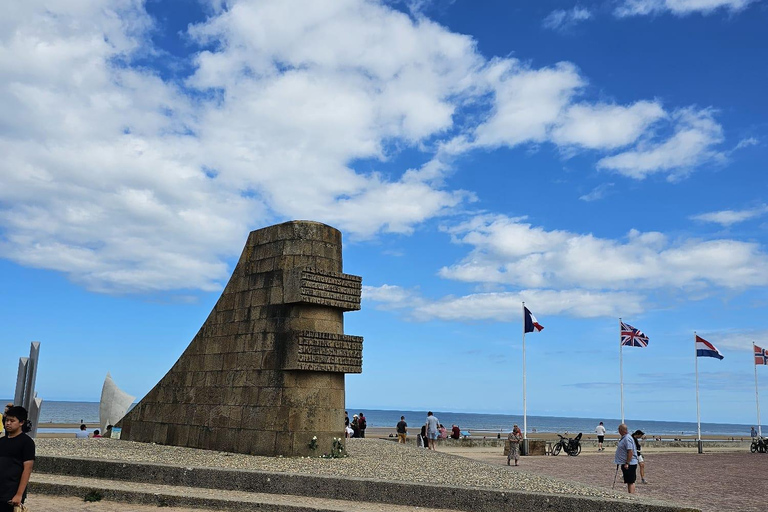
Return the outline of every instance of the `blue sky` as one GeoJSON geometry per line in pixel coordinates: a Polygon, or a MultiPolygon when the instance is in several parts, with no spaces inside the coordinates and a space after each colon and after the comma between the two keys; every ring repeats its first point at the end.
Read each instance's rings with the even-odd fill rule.
{"type": "MultiPolygon", "coordinates": [[[[352,407],[522,413],[521,300],[546,328],[527,337],[528,414],[617,418],[619,414],[618,317],[648,333],[647,349],[624,349],[625,407],[627,418],[696,421],[693,330],[719,347],[726,359],[699,360],[702,421],[755,423],[755,402],[751,342],[768,345],[768,180],[767,38],[768,2],[757,0],[608,0],[599,2],[403,1],[62,0],[53,4],[35,0],[9,6],[0,22],[0,327],[0,343],[9,363],[0,395],[12,396],[17,357],[27,354],[29,340],[42,341],[38,394],[48,400],[97,400],[107,371],[129,393],[142,397],[173,364],[205,320],[227,280],[249,231],[294,218],[326,222],[344,232],[344,271],[364,277],[363,310],[346,314],[346,333],[365,336],[363,374],[347,376],[347,403],[352,407]]],[[[768,374],[761,372],[763,394],[768,390],[768,374]]]]}

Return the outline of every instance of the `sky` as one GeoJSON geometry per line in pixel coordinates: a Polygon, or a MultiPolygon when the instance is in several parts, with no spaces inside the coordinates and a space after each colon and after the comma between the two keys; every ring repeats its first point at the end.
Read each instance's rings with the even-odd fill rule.
{"type": "MultiPolygon", "coordinates": [[[[13,396],[17,357],[26,356],[30,340],[42,342],[36,392],[45,400],[98,401],[106,372],[126,391],[141,398],[171,367],[202,325],[225,286],[250,231],[292,219],[318,220],[340,229],[344,238],[344,272],[363,277],[362,311],[345,313],[345,333],[364,337],[363,374],[346,376],[347,404],[353,408],[522,413],[522,300],[545,328],[526,337],[527,414],[619,418],[619,318],[648,334],[649,347],[623,349],[626,418],[696,422],[694,331],[718,347],[725,359],[698,359],[702,422],[756,423],[754,342],[768,346],[768,101],[768,2],[761,0],[632,0],[515,2],[483,0],[32,0],[5,4],[0,27],[0,343],[5,362],[0,395],[13,396]]],[[[758,367],[759,389],[768,398],[768,369],[758,367]]]]}

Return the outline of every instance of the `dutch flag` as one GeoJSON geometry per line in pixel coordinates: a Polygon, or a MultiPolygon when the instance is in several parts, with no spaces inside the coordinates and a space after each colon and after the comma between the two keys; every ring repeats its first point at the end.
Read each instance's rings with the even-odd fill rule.
{"type": "Polygon", "coordinates": [[[714,345],[707,341],[697,335],[696,338],[696,349],[697,357],[710,357],[717,358],[722,360],[724,357],[714,345]]]}

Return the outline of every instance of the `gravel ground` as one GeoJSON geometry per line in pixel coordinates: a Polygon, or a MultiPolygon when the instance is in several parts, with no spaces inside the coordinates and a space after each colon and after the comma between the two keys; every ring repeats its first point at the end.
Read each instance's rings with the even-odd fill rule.
{"type": "MultiPolygon", "coordinates": [[[[754,454],[744,451],[721,453],[664,453],[650,454],[646,458],[646,477],[648,485],[637,484],[637,495],[683,505],[692,506],[706,512],[765,512],[768,508],[766,502],[768,495],[768,454],[754,454]]],[[[597,488],[610,489],[614,478],[616,468],[613,462],[613,451],[570,457],[562,455],[555,457],[522,457],[520,467],[514,469],[533,473],[544,476],[554,476],[597,488]]],[[[466,450],[461,455],[497,466],[505,465],[506,459],[498,453],[466,450]]],[[[621,483],[620,471],[615,488],[626,493],[626,486],[621,483]]]]}
{"type": "Polygon", "coordinates": [[[428,483],[453,486],[550,493],[629,499],[627,495],[572,482],[524,471],[515,471],[458,456],[400,445],[394,442],[372,439],[349,439],[347,443],[348,458],[337,459],[262,457],[106,439],[38,439],[36,452],[41,455],[168,464],[189,467],[224,468],[296,473],[337,477],[352,476],[360,478],[418,483],[428,483]]]}

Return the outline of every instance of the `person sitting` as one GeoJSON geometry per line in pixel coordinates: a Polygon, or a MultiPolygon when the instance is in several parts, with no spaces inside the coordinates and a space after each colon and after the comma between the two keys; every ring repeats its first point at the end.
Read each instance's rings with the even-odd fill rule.
{"type": "Polygon", "coordinates": [[[438,438],[441,439],[446,439],[447,437],[447,431],[445,427],[441,424],[439,424],[438,431],[438,438]]]}
{"type": "Polygon", "coordinates": [[[80,426],[80,430],[76,433],[76,438],[81,439],[88,439],[88,437],[87,428],[85,424],[81,424],[80,426]]]}
{"type": "Polygon", "coordinates": [[[458,439],[461,437],[461,433],[460,429],[457,425],[453,424],[452,426],[451,433],[450,437],[453,439],[458,439]]]}
{"type": "Polygon", "coordinates": [[[100,434],[100,430],[96,429],[93,433],[93,438],[101,438],[102,436],[100,434]]]}
{"type": "Polygon", "coordinates": [[[422,425],[420,433],[417,437],[417,447],[428,448],[427,427],[426,425],[422,425]]]}

